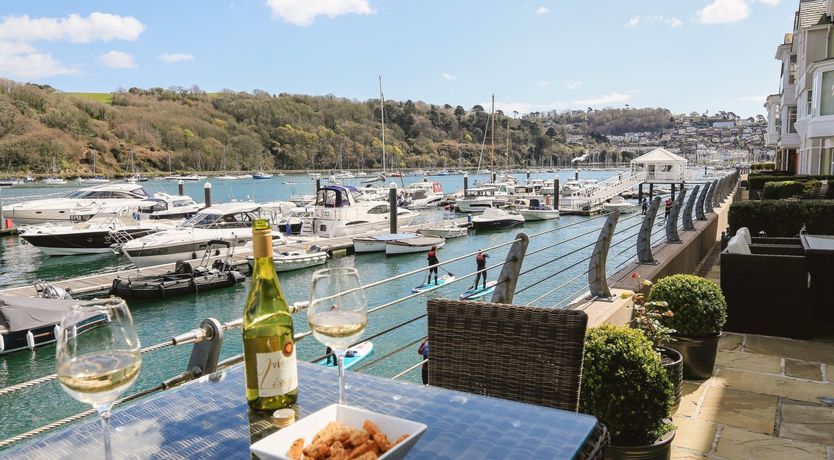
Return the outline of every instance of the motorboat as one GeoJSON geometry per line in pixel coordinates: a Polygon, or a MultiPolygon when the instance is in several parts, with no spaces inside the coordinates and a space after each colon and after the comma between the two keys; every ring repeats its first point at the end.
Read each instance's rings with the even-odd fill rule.
{"type": "Polygon", "coordinates": [[[110,179],[98,176],[94,176],[96,177],[82,178],[77,179],[77,182],[85,184],[98,184],[109,183],[110,179]]]}
{"type": "Polygon", "coordinates": [[[42,179],[42,183],[45,185],[63,185],[68,183],[65,179],[56,177],[50,177],[42,179]]]}
{"type": "MultiPolygon", "coordinates": [[[[325,263],[327,259],[327,253],[316,246],[312,246],[307,250],[279,251],[275,251],[273,258],[276,272],[285,272],[321,265],[325,263]]],[[[252,268],[254,265],[254,256],[248,256],[247,261],[252,268]]]]}
{"type": "Polygon", "coordinates": [[[459,227],[453,220],[448,224],[440,224],[421,228],[417,231],[420,235],[439,237],[446,239],[466,236],[468,233],[467,227],[459,227]]]}
{"type": "Polygon", "coordinates": [[[13,219],[15,225],[19,226],[49,222],[71,221],[72,210],[100,206],[123,207],[137,206],[140,201],[149,197],[141,185],[124,183],[110,183],[80,189],[70,193],[62,198],[53,198],[29,201],[12,204],[3,208],[3,217],[13,219]]]}
{"type": "Polygon", "coordinates": [[[542,203],[537,199],[531,199],[528,208],[520,208],[516,210],[526,221],[547,220],[555,219],[559,218],[559,211],[551,206],[542,203]]]}
{"type": "Polygon", "coordinates": [[[284,213],[282,213],[280,218],[275,222],[275,226],[286,235],[296,235],[300,234],[302,225],[304,220],[312,217],[313,213],[311,209],[306,207],[295,207],[284,213]]]}
{"type": "Polygon", "coordinates": [[[389,234],[383,234],[366,236],[353,238],[354,252],[358,253],[381,252],[386,251],[386,243],[389,241],[404,240],[421,237],[419,234],[413,233],[401,233],[389,234]]]}
{"type": "Polygon", "coordinates": [[[231,180],[237,180],[241,177],[238,176],[225,174],[224,175],[216,176],[212,179],[218,180],[222,180],[226,181],[231,180]]]}
{"type": "Polygon", "coordinates": [[[604,212],[612,212],[618,209],[622,213],[632,213],[637,211],[637,205],[632,203],[627,202],[624,197],[620,196],[614,196],[609,202],[603,203],[602,207],[604,212]]]}
{"type": "Polygon", "coordinates": [[[10,187],[18,185],[22,185],[24,182],[23,180],[15,179],[0,179],[0,187],[10,187]]]}
{"type": "Polygon", "coordinates": [[[124,278],[118,277],[113,280],[110,291],[111,295],[115,295],[127,299],[155,299],[166,298],[179,295],[196,294],[203,292],[232,286],[242,282],[246,279],[240,272],[231,269],[231,263],[233,256],[233,246],[229,241],[217,240],[210,240],[205,245],[205,252],[199,266],[194,267],[188,262],[178,260],[173,271],[160,275],[143,275],[124,278]],[[225,259],[215,259],[210,268],[208,263],[214,247],[224,246],[228,249],[225,259]]]}
{"type": "Polygon", "coordinates": [[[408,197],[408,203],[405,207],[409,209],[426,209],[439,206],[444,199],[442,187],[438,181],[430,182],[424,181],[414,183],[404,190],[408,197]]]}
{"type": "Polygon", "coordinates": [[[70,224],[62,224],[48,223],[32,226],[22,227],[20,237],[49,256],[60,256],[90,254],[109,253],[120,240],[138,238],[146,236],[166,228],[173,228],[177,224],[170,221],[137,221],[129,216],[103,216],[92,218],[84,221],[70,224]],[[118,236],[113,234],[118,232],[118,236]]]}
{"type": "MultiPolygon", "coordinates": [[[[387,201],[358,201],[354,193],[358,191],[351,186],[329,185],[319,190],[316,195],[316,200],[313,209],[313,217],[303,222],[301,236],[316,236],[329,238],[354,235],[379,230],[383,230],[389,226],[390,207],[387,201]]],[[[397,217],[399,225],[409,225],[420,214],[416,211],[396,208],[397,217]]]]}
{"type": "Polygon", "coordinates": [[[385,246],[385,251],[387,256],[414,253],[423,252],[427,252],[433,248],[431,247],[440,248],[445,245],[445,239],[439,237],[423,236],[421,237],[386,241],[385,246]]]}
{"type": "Polygon", "coordinates": [[[157,220],[180,221],[191,217],[205,206],[196,202],[189,196],[181,195],[170,195],[166,193],[158,192],[151,198],[147,198],[138,202],[131,202],[129,207],[121,204],[96,206],[71,210],[70,221],[75,222],[85,221],[95,216],[114,215],[129,215],[135,220],[157,220]]]}
{"type": "Polygon", "coordinates": [[[507,196],[496,195],[496,188],[491,186],[485,186],[483,187],[471,187],[466,190],[464,196],[456,201],[456,207],[460,212],[469,213],[480,213],[487,209],[494,208],[504,207],[509,201],[507,196]]]}
{"type": "MultiPolygon", "coordinates": [[[[139,267],[175,262],[179,260],[196,259],[201,251],[205,250],[209,241],[215,240],[228,241],[234,248],[246,245],[252,238],[251,227],[255,219],[266,218],[275,221],[272,211],[264,210],[260,204],[232,202],[214,205],[199,212],[176,228],[161,231],[144,237],[131,240],[121,245],[119,250],[139,267]]],[[[273,232],[273,240],[275,245],[286,244],[286,238],[278,232],[273,232]]]]}
{"type": "Polygon", "coordinates": [[[236,176],[237,179],[253,179],[253,175],[249,174],[241,174],[236,176]]]}
{"type": "Polygon", "coordinates": [[[175,175],[166,177],[166,179],[174,180],[191,181],[193,182],[203,180],[207,178],[207,176],[194,174],[189,174],[187,175],[175,175]]]}
{"type": "Polygon", "coordinates": [[[269,179],[273,178],[273,175],[264,171],[259,171],[258,173],[252,174],[252,178],[255,179],[262,180],[269,179]]]}
{"type": "Polygon", "coordinates": [[[472,218],[472,225],[474,229],[497,229],[508,228],[525,224],[525,217],[515,212],[494,208],[488,208],[480,215],[472,218]]]}
{"type": "Polygon", "coordinates": [[[289,201],[293,203],[299,207],[303,207],[314,204],[316,199],[316,195],[295,195],[289,197],[289,201]]]}

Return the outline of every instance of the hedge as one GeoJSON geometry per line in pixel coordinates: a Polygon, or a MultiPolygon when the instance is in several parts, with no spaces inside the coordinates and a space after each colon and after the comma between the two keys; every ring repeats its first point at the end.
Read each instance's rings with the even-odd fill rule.
{"type": "Polygon", "coordinates": [[[768,236],[777,237],[796,237],[804,223],[808,233],[834,235],[834,201],[828,200],[769,200],[767,201],[744,201],[733,203],[730,208],[729,217],[730,235],[735,234],[740,227],[748,227],[753,236],[757,235],[764,230],[768,236]]]}
{"type": "Polygon", "coordinates": [[[764,184],[768,182],[776,182],[792,180],[797,181],[803,181],[808,178],[805,176],[779,175],[748,175],[748,186],[750,191],[762,191],[764,188],[764,184]]]}
{"type": "Polygon", "coordinates": [[[763,170],[774,170],[775,168],[775,163],[771,162],[767,162],[763,163],[757,163],[751,164],[750,168],[752,171],[763,170]]]}
{"type": "Polygon", "coordinates": [[[762,198],[766,200],[783,199],[803,195],[805,191],[805,183],[797,181],[780,181],[778,182],[769,182],[765,183],[763,191],[762,198]]]}

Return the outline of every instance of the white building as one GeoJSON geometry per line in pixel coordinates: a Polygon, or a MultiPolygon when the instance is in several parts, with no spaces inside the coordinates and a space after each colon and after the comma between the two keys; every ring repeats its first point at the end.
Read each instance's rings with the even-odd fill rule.
{"type": "Polygon", "coordinates": [[[657,148],[630,161],[632,173],[642,172],[646,172],[646,183],[683,183],[686,179],[686,169],[688,160],[682,157],[662,148],[657,148]]]}

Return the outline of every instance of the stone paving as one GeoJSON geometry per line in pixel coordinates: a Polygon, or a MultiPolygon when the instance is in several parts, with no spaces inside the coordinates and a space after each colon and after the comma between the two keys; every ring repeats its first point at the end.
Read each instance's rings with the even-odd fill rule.
{"type": "Polygon", "coordinates": [[[787,459],[793,460],[810,459],[834,460],[834,341],[830,338],[804,341],[747,334],[725,333],[721,338],[714,375],[705,381],[684,381],[681,404],[673,419],[678,428],[673,445],[672,459],[747,459],[754,460],[787,459]],[[819,400],[828,396],[832,400],[819,400]]]}

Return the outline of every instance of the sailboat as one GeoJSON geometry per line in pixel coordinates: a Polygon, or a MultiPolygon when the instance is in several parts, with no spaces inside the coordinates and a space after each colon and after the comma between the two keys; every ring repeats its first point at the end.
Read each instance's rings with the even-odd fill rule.
{"type": "Polygon", "coordinates": [[[57,170],[56,162],[56,158],[57,157],[53,156],[52,167],[52,177],[45,178],[42,182],[47,185],[60,185],[67,184],[67,181],[62,178],[58,177],[57,170]]]}
{"type": "Polygon", "coordinates": [[[94,150],[92,153],[92,171],[93,177],[87,178],[79,178],[78,181],[80,183],[97,184],[110,182],[110,180],[106,178],[98,176],[96,173],[96,158],[97,154],[94,150]]]}
{"type": "Polygon", "coordinates": [[[214,177],[214,179],[219,180],[236,180],[240,178],[234,175],[230,175],[226,169],[226,149],[224,146],[224,150],[222,160],[221,168],[224,172],[224,174],[214,177]]]}

